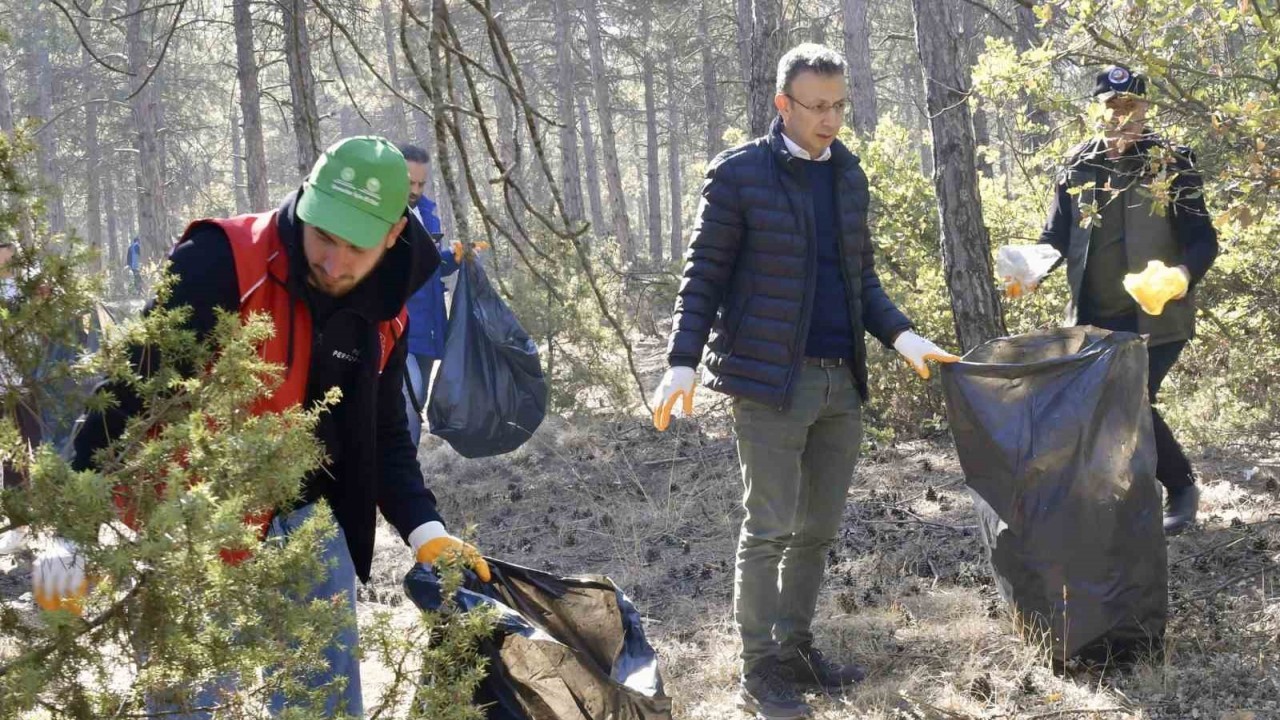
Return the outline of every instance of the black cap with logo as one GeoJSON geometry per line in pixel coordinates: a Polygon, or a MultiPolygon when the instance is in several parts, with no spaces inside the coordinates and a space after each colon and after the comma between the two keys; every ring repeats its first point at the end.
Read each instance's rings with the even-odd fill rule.
{"type": "Polygon", "coordinates": [[[1144,97],[1146,93],[1146,77],[1132,72],[1127,67],[1115,65],[1106,68],[1097,74],[1092,92],[1092,95],[1104,101],[1113,97],[1125,95],[1136,97],[1144,97]]]}

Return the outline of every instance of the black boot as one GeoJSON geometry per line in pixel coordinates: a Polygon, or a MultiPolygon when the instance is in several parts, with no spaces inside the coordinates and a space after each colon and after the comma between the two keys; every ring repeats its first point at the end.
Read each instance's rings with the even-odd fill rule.
{"type": "Polygon", "coordinates": [[[811,646],[807,645],[797,648],[795,656],[779,661],[781,675],[799,687],[812,687],[830,691],[836,691],[862,681],[866,676],[866,670],[857,664],[842,665],[826,657],[822,652],[811,646]]]}
{"type": "Polygon", "coordinates": [[[1199,489],[1196,485],[1190,484],[1179,488],[1167,489],[1163,524],[1165,535],[1177,535],[1195,523],[1198,509],[1199,489]]]}
{"type": "Polygon", "coordinates": [[[799,720],[810,717],[812,711],[809,705],[803,701],[792,683],[787,680],[780,671],[780,665],[775,659],[770,658],[761,662],[742,678],[739,700],[739,707],[746,712],[755,714],[768,720],[799,720]]]}

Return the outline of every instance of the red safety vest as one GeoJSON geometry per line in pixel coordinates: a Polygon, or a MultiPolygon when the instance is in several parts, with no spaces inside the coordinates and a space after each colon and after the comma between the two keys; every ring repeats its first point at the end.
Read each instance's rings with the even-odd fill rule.
{"type": "MultiPolygon", "coordinates": [[[[209,223],[216,225],[224,231],[230,243],[238,280],[240,315],[244,321],[253,313],[270,315],[276,326],[276,333],[259,347],[264,361],[285,367],[284,379],[270,395],[259,399],[252,409],[252,413],[281,412],[305,402],[312,346],[312,321],[306,302],[289,294],[287,286],[289,262],[277,229],[277,211],[267,213],[243,215],[230,218],[202,220],[192,223],[183,234],[184,239],[199,225],[209,223]],[[293,328],[289,326],[291,304],[293,328]],[[292,354],[289,347],[290,337],[293,341],[292,354]]],[[[379,372],[385,369],[399,336],[403,334],[408,312],[403,307],[397,317],[379,324],[380,349],[379,372]]],[[[264,539],[274,512],[247,515],[245,523],[259,527],[259,537],[264,539]]],[[[116,502],[127,525],[136,528],[136,518],[125,497],[117,492],[116,502]]],[[[249,550],[222,550],[222,558],[230,564],[237,564],[252,555],[249,550]]]]}

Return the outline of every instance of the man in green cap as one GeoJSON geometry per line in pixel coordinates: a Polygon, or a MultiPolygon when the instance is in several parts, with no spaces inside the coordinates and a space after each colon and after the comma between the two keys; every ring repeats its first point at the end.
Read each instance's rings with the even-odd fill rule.
{"type": "MultiPolygon", "coordinates": [[[[276,324],[275,336],[262,345],[263,358],[286,368],[281,385],[254,410],[275,413],[300,404],[312,407],[333,387],[341,388],[341,401],[322,415],[316,432],[329,460],[305,481],[297,508],[276,513],[263,527],[264,534],[288,536],[324,501],[332,508],[339,530],[323,549],[330,573],[314,585],[309,598],[340,599],[351,611],[351,624],[325,653],[330,673],[309,679],[313,687],[325,687],[344,677],[346,688],[329,696],[325,717],[340,712],[359,717],[363,712],[355,619],[356,578],[368,582],[373,552],[377,507],[410,547],[419,562],[431,563],[444,554],[460,554],[486,582],[490,572],[476,550],[447,532],[423,477],[409,434],[401,390],[406,351],[406,300],[440,264],[438,251],[417,222],[407,222],[408,174],[404,158],[392,143],[377,137],[351,137],[333,144],[318,160],[306,182],[273,212],[192,222],[171,254],[168,269],[176,278],[165,308],[191,307],[188,325],[201,339],[210,337],[218,309],[246,318],[252,313],[269,315],[276,324]]],[[[33,571],[34,596],[45,609],[64,607],[86,591],[85,571],[73,545],[62,540],[38,555],[33,571]]],[[[129,417],[141,409],[139,399],[125,384],[108,385],[118,402],[107,411],[90,411],[74,443],[76,469],[90,469],[94,452],[122,433],[129,417]]],[[[144,373],[154,368],[140,348],[136,360],[144,373]]],[[[191,707],[211,706],[198,694],[191,707]]],[[[272,698],[273,710],[283,710],[284,699],[272,698]]]]}

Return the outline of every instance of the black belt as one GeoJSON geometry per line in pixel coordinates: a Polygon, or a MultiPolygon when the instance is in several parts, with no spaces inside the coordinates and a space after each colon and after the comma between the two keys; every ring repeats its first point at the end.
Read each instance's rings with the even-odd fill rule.
{"type": "Polygon", "coordinates": [[[822,358],[805,356],[804,359],[804,364],[824,368],[844,367],[849,362],[844,358],[822,358]]]}

